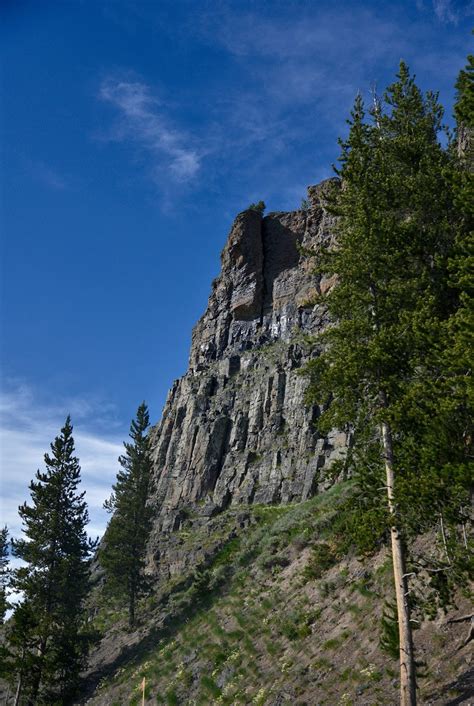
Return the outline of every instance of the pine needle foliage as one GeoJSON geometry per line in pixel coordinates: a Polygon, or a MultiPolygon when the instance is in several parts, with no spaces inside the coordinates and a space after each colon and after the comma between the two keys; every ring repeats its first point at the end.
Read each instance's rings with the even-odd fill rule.
{"type": "Polygon", "coordinates": [[[8,528],[6,526],[0,530],[0,624],[3,624],[6,612],[8,608],[7,591],[10,576],[9,565],[9,549],[8,528]]]}
{"type": "Polygon", "coordinates": [[[148,435],[149,415],[147,405],[143,402],[138,408],[136,418],[131,422],[130,433],[131,442],[124,442],[125,452],[119,459],[121,469],[118,473],[111,497],[103,506],[113,514],[99,552],[99,561],[105,571],[107,586],[111,593],[121,598],[126,597],[128,604],[129,626],[133,627],[135,623],[137,599],[147,590],[147,582],[144,574],[146,545],[151,528],[151,509],[147,503],[151,487],[152,465],[148,435]]]}
{"type": "MultiPolygon", "coordinates": [[[[416,680],[405,553],[412,537],[438,525],[453,582],[472,567],[465,533],[463,546],[458,540],[456,528],[465,522],[471,480],[468,449],[473,435],[468,433],[469,407],[465,381],[470,369],[457,336],[464,337],[468,297],[464,288],[465,266],[458,255],[466,246],[464,217],[455,206],[466,198],[454,186],[459,165],[451,149],[445,149],[439,142],[443,113],[436,94],[420,92],[405,63],[401,61],[396,81],[388,87],[381,100],[376,99],[367,117],[361,95],[357,96],[350,119],[348,139],[341,141],[339,181],[329,192],[329,208],[337,217],[337,246],[320,256],[320,268],[337,279],[325,299],[332,322],[318,339],[319,352],[304,370],[309,377],[308,401],[323,408],[318,424],[322,432],[335,428],[352,430],[353,443],[347,460],[351,465],[359,488],[347,524],[357,545],[365,551],[390,536],[397,607],[400,667],[400,702],[405,706],[416,704],[416,680]],[[452,346],[460,352],[452,356],[452,346]]],[[[461,115],[468,115],[470,102],[459,97],[461,115]]],[[[468,80],[464,77],[459,82],[461,94],[468,80]]]]}
{"type": "Polygon", "coordinates": [[[255,211],[259,213],[263,216],[266,206],[265,202],[262,200],[259,201],[254,203],[252,203],[249,205],[247,210],[251,210],[255,211]]]}
{"type": "MultiPolygon", "coordinates": [[[[9,549],[8,528],[6,526],[0,530],[0,625],[4,625],[5,616],[7,611],[10,606],[8,600],[8,588],[10,579],[9,556],[9,549]]],[[[8,648],[3,641],[0,645],[0,678],[4,679],[8,676],[10,669],[9,659],[10,655],[8,648]]]]}
{"type": "Polygon", "coordinates": [[[85,529],[89,518],[83,492],[78,492],[80,477],[79,461],[75,454],[72,421],[67,417],[64,427],[51,445],[51,452],[44,455],[45,472],[37,471],[35,480],[30,483],[31,504],[24,503],[18,510],[23,523],[25,538],[13,542],[14,554],[25,563],[13,572],[12,587],[23,594],[23,601],[17,605],[7,633],[12,656],[12,674],[15,678],[19,703],[44,704],[66,704],[72,699],[76,691],[80,671],[84,666],[92,636],[86,625],[85,602],[89,589],[89,560],[96,544],[87,538],[85,529]]]}
{"type": "MultiPolygon", "coordinates": [[[[354,442],[349,460],[361,491],[356,502],[361,530],[360,543],[365,551],[385,538],[388,518],[384,505],[383,456],[379,429],[382,419],[391,424],[397,468],[396,492],[399,519],[407,536],[427,529],[436,522],[436,512],[450,504],[456,515],[469,484],[465,444],[466,421],[459,418],[468,410],[448,395],[453,379],[448,339],[463,296],[448,271],[456,250],[456,231],[460,219],[452,182],[456,164],[449,150],[444,149],[438,140],[443,112],[434,93],[421,94],[403,61],[397,79],[367,115],[361,96],[357,96],[349,123],[349,138],[341,142],[339,184],[333,187],[328,206],[337,217],[337,248],[320,256],[322,270],[337,275],[337,283],[325,298],[334,323],[319,337],[317,353],[304,372],[309,376],[308,402],[321,404],[323,413],[317,425],[325,432],[334,427],[352,429],[354,442]]],[[[459,361],[459,373],[464,377],[467,360],[459,361]]]]}
{"type": "Polygon", "coordinates": [[[393,659],[397,659],[399,652],[398,622],[396,605],[390,602],[386,602],[381,619],[381,625],[380,646],[383,651],[393,659]]]}

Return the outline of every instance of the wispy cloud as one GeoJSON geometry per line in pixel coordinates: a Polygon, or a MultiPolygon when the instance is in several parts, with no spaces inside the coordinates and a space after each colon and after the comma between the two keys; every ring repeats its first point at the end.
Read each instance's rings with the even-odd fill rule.
{"type": "Polygon", "coordinates": [[[453,2],[453,0],[432,0],[432,7],[439,21],[445,24],[458,24],[461,19],[474,15],[474,2],[471,0],[466,1],[460,0],[453,2]]]}
{"type": "Polygon", "coordinates": [[[453,8],[450,0],[433,0],[433,8],[436,15],[438,19],[442,22],[449,22],[456,23],[458,20],[458,16],[453,8]]]}
{"type": "Polygon", "coordinates": [[[193,178],[200,169],[201,153],[191,144],[192,140],[186,132],[171,124],[170,119],[166,116],[163,104],[153,95],[150,86],[143,82],[109,77],[101,85],[99,95],[102,100],[108,102],[117,110],[119,115],[118,122],[110,138],[119,141],[131,140],[151,155],[154,171],[160,170],[165,166],[172,177],[178,181],[185,182],[193,178]]]}
{"type": "Polygon", "coordinates": [[[35,180],[50,189],[57,191],[65,191],[68,187],[68,183],[66,178],[50,165],[42,161],[34,161],[28,160],[27,166],[31,174],[35,180]]]}
{"type": "Polygon", "coordinates": [[[76,399],[65,401],[61,404],[51,405],[40,403],[31,388],[24,384],[17,384],[8,391],[0,394],[0,446],[2,522],[8,525],[13,536],[19,536],[21,532],[21,523],[17,510],[24,501],[29,501],[29,484],[38,468],[44,469],[43,458],[51,443],[58,434],[67,414],[71,411],[74,430],[76,453],[80,460],[82,472],[82,489],[86,491],[86,498],[89,507],[90,523],[87,529],[91,536],[102,535],[108,518],[102,507],[104,500],[109,496],[117,471],[117,459],[122,450],[122,445],[118,437],[98,434],[94,414],[103,414],[103,405],[94,406],[93,401],[76,399]]]}
{"type": "Polygon", "coordinates": [[[248,56],[278,57],[282,59],[319,57],[324,62],[328,62],[339,56],[341,61],[345,61],[349,53],[356,62],[367,57],[386,53],[394,43],[393,22],[388,17],[383,19],[367,9],[354,7],[349,11],[339,7],[332,10],[325,8],[305,10],[290,17],[277,17],[265,14],[231,12],[227,10],[215,16],[214,22],[219,24],[219,33],[215,33],[215,39],[235,55],[248,56]],[[370,41],[367,41],[367,31],[370,31],[370,41]],[[345,54],[340,54],[343,46],[345,54]]]}
{"type": "Polygon", "coordinates": [[[118,119],[109,139],[134,142],[147,157],[147,166],[165,202],[171,203],[203,188],[217,200],[225,190],[226,208],[243,206],[246,197],[270,189],[277,199],[287,201],[302,183],[315,183],[318,170],[337,160],[337,137],[346,134],[346,120],[357,91],[368,92],[372,82],[383,88],[394,76],[402,56],[428,87],[451,86],[465,51],[451,40],[436,42],[439,26],[434,10],[449,23],[461,12],[454,0],[416,0],[419,18],[409,20],[396,4],[383,11],[374,6],[339,3],[336,9],[325,4],[300,2],[272,9],[268,4],[223,2],[198,12],[183,12],[179,29],[160,23],[161,14],[141,4],[139,13],[129,7],[134,23],[144,22],[158,32],[173,31],[173,40],[189,42],[189,51],[211,50],[213,56],[222,56],[226,72],[225,87],[216,81],[186,85],[184,92],[163,84],[163,96],[157,94],[146,80],[131,73],[109,76],[102,84],[99,97],[117,110],[118,119]],[[180,95],[176,102],[169,103],[169,97],[180,95]]]}

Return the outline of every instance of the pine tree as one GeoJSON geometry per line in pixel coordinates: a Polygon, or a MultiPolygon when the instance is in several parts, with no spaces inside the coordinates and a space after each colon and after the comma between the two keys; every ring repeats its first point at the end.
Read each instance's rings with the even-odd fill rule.
{"type": "MultiPolygon", "coordinates": [[[[10,607],[8,600],[8,589],[10,578],[10,572],[8,556],[9,556],[9,550],[8,529],[6,525],[0,532],[0,625],[4,625],[5,616],[7,611],[10,607]]],[[[10,669],[9,651],[2,639],[0,646],[0,678],[4,679],[8,676],[10,669]]]]}
{"type": "Polygon", "coordinates": [[[262,200],[259,201],[254,203],[252,203],[249,205],[247,210],[253,210],[259,213],[263,216],[266,206],[265,202],[262,200]]]}
{"type": "Polygon", "coordinates": [[[147,583],[144,574],[146,545],[151,527],[151,511],[147,503],[151,485],[152,463],[147,432],[149,425],[149,412],[144,402],[138,407],[136,419],[132,421],[129,434],[132,442],[124,442],[125,452],[118,460],[122,468],[118,473],[111,497],[105,504],[106,510],[113,512],[99,554],[100,562],[105,571],[108,586],[115,595],[127,597],[129,622],[130,628],[135,625],[137,599],[146,591],[147,583]]]}
{"type": "Polygon", "coordinates": [[[467,163],[468,168],[472,174],[473,163],[472,165],[474,147],[473,143],[474,97],[474,55],[468,55],[466,67],[460,71],[455,87],[457,92],[455,108],[455,115],[457,123],[457,133],[458,149],[461,159],[467,163]]]}
{"type": "Polygon", "coordinates": [[[472,352],[474,345],[474,286],[473,282],[474,260],[474,55],[469,55],[466,67],[460,73],[456,83],[457,95],[455,114],[457,122],[456,139],[459,157],[457,168],[453,173],[455,205],[458,216],[456,239],[456,252],[450,264],[454,286],[459,296],[459,306],[451,322],[454,341],[453,359],[457,361],[461,378],[458,382],[463,382],[469,386],[472,404],[472,376],[467,375],[472,368],[472,352]]]}
{"type": "Polygon", "coordinates": [[[9,555],[9,551],[8,528],[5,526],[0,532],[0,624],[3,624],[8,607],[7,592],[10,574],[8,557],[9,555]]]}
{"type": "Polygon", "coordinates": [[[452,572],[459,563],[467,570],[474,570],[473,552],[470,553],[470,567],[468,558],[470,546],[466,527],[472,520],[472,468],[473,446],[472,420],[474,416],[474,388],[472,376],[474,341],[474,55],[469,55],[465,69],[460,71],[456,84],[457,93],[455,107],[456,131],[453,145],[457,158],[450,174],[454,196],[456,219],[454,224],[455,246],[453,255],[449,262],[450,280],[456,299],[456,307],[448,322],[442,355],[443,387],[438,406],[438,416],[449,432],[447,442],[449,447],[444,460],[452,501],[447,509],[445,543],[449,548],[448,561],[452,572]],[[456,528],[462,526],[462,540],[458,541],[456,528]]]}
{"type": "Polygon", "coordinates": [[[437,584],[438,602],[442,604],[452,601],[454,590],[474,572],[473,548],[469,533],[472,481],[472,424],[474,400],[472,377],[472,360],[474,321],[474,294],[472,273],[474,268],[474,196],[472,139],[473,123],[473,61],[471,57],[465,71],[461,72],[457,83],[458,99],[455,108],[458,124],[455,139],[446,151],[450,158],[444,166],[442,177],[446,181],[445,194],[450,199],[450,213],[444,227],[449,234],[450,246],[442,267],[440,280],[443,304],[438,304],[438,316],[422,327],[426,338],[429,332],[429,345],[425,347],[423,365],[418,365],[416,385],[412,383],[412,396],[401,411],[404,424],[398,450],[399,464],[405,468],[399,487],[407,530],[415,534],[436,525],[439,533],[440,558],[436,564],[431,584],[437,584]]]}
{"type": "Polygon", "coordinates": [[[8,637],[14,656],[14,670],[17,680],[16,704],[65,704],[71,699],[76,688],[80,671],[85,664],[90,636],[85,626],[84,602],[89,591],[89,557],[96,544],[87,539],[85,528],[88,521],[88,513],[83,491],[79,494],[80,470],[79,461],[74,455],[73,429],[69,416],[60,433],[51,445],[51,453],[44,456],[46,472],[38,472],[30,485],[31,505],[24,503],[19,509],[26,538],[14,541],[14,554],[25,562],[25,566],[15,570],[12,585],[18,591],[23,593],[23,600],[15,609],[8,637]]]}
{"type": "MultiPolygon", "coordinates": [[[[359,483],[360,522],[364,533],[390,534],[399,632],[400,678],[400,699],[403,706],[416,704],[415,667],[406,571],[406,546],[409,528],[406,513],[414,521],[414,513],[410,513],[410,489],[421,490],[425,480],[422,453],[415,453],[417,443],[429,436],[428,413],[433,409],[425,403],[426,391],[432,389],[435,372],[429,353],[439,348],[447,318],[452,310],[452,295],[447,280],[447,262],[452,250],[452,191],[449,187],[449,157],[437,140],[443,113],[434,94],[423,96],[402,61],[396,82],[387,89],[382,102],[376,101],[368,123],[361,96],[357,97],[351,117],[349,138],[341,144],[341,187],[333,191],[331,208],[338,217],[337,248],[322,258],[325,271],[337,275],[337,282],[326,298],[334,322],[320,338],[320,353],[306,369],[310,379],[308,399],[326,406],[319,425],[323,429],[353,427],[355,443],[350,455],[359,483]],[[385,486],[385,504],[379,492],[385,486]]],[[[434,497],[425,493],[425,511],[434,497]]]]}

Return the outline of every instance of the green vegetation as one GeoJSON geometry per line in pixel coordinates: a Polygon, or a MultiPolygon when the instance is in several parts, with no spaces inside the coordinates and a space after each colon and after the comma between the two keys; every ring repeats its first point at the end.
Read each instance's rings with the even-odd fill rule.
{"type": "MultiPolygon", "coordinates": [[[[209,704],[258,703],[263,697],[263,688],[268,699],[274,692],[270,683],[280,684],[290,675],[299,674],[300,665],[295,656],[304,643],[308,649],[317,649],[313,634],[322,612],[297,586],[301,576],[297,571],[292,579],[294,587],[289,593],[292,597],[283,611],[280,591],[277,587],[285,567],[301,550],[300,537],[305,537],[304,550],[316,557],[319,543],[336,544],[339,513],[352,489],[349,483],[336,485],[328,492],[301,504],[285,506],[255,506],[247,508],[252,518],[248,528],[233,538],[231,529],[236,517],[236,510],[230,510],[220,516],[221,533],[231,537],[216,554],[208,568],[197,571],[190,586],[176,589],[168,599],[168,603],[157,607],[161,614],[174,616],[156,639],[158,649],[146,651],[141,657],[144,666],[140,668],[127,667],[119,677],[122,684],[138,684],[146,676],[152,698],[156,698],[159,703],[185,703],[191,692],[196,694],[196,703],[209,704]],[[273,565],[270,560],[276,548],[285,561],[273,565]]],[[[183,531],[189,546],[200,545],[202,534],[183,531]]],[[[308,579],[304,584],[309,591],[314,581],[308,579]]],[[[341,644],[347,639],[347,632],[338,637],[341,644]]],[[[304,674],[298,677],[302,683],[310,677],[304,674]]],[[[328,570],[321,567],[321,577],[328,570]]]]}
{"type": "Polygon", "coordinates": [[[256,211],[262,215],[263,215],[264,212],[266,208],[265,202],[261,200],[255,203],[251,203],[248,207],[247,210],[252,210],[256,211]]]}
{"type": "Polygon", "coordinates": [[[328,544],[323,542],[313,547],[311,559],[306,565],[303,572],[303,578],[306,580],[320,579],[324,572],[336,563],[337,559],[333,551],[328,544]]]}
{"type": "MultiPolygon", "coordinates": [[[[4,625],[5,616],[6,612],[10,606],[7,599],[7,590],[10,579],[10,573],[8,557],[8,548],[9,544],[8,537],[8,528],[5,526],[0,532],[0,625],[4,625]]],[[[4,644],[0,644],[0,678],[5,679],[9,674],[9,668],[8,661],[9,653],[8,649],[4,644]]]]}
{"type": "Polygon", "coordinates": [[[122,468],[118,473],[111,497],[105,504],[106,509],[113,513],[105,534],[104,540],[99,552],[99,560],[106,572],[107,589],[114,595],[127,597],[129,624],[131,628],[135,623],[136,603],[139,596],[145,592],[147,587],[144,575],[146,543],[151,529],[151,511],[147,504],[150,491],[152,464],[147,433],[149,425],[149,412],[144,402],[138,407],[136,419],[131,422],[130,433],[132,443],[124,442],[125,454],[118,459],[122,468]]]}
{"type": "Polygon", "coordinates": [[[32,505],[23,504],[19,509],[27,539],[13,541],[14,553],[26,563],[13,572],[12,588],[23,593],[23,601],[16,606],[13,616],[7,627],[10,677],[17,691],[17,703],[48,704],[68,702],[76,691],[79,674],[85,663],[92,634],[86,624],[84,603],[89,590],[89,556],[96,545],[87,539],[85,528],[89,518],[83,493],[78,493],[80,478],[80,465],[74,454],[73,428],[68,416],[60,434],[51,445],[51,454],[44,454],[46,472],[37,471],[36,478],[30,485],[32,505]]]}
{"type": "MultiPolygon", "coordinates": [[[[366,115],[360,94],[351,113],[349,138],[341,142],[340,181],[328,194],[330,210],[338,217],[336,229],[338,248],[320,254],[320,269],[338,279],[324,299],[334,322],[317,340],[317,354],[305,369],[310,381],[307,400],[325,409],[317,424],[322,433],[334,428],[353,430],[353,443],[345,463],[353,469],[359,491],[353,500],[354,514],[347,517],[348,537],[366,552],[390,535],[394,567],[394,581],[397,604],[402,705],[416,704],[415,671],[405,555],[408,541],[438,524],[446,553],[436,581],[443,583],[438,593],[445,602],[449,599],[449,583],[455,586],[472,567],[466,537],[460,542],[460,528],[466,524],[471,477],[469,420],[472,416],[471,361],[464,346],[472,335],[472,290],[466,288],[467,274],[465,251],[473,246],[468,224],[472,222],[472,178],[465,155],[457,159],[453,145],[445,149],[438,140],[443,112],[434,93],[422,94],[403,61],[396,80],[366,115]]],[[[464,126],[472,127],[472,61],[469,70],[460,75],[457,113],[464,126]]]]}
{"type": "MultiPolygon", "coordinates": [[[[191,518],[177,535],[184,540],[184,554],[204,545],[214,554],[205,564],[164,584],[154,606],[145,614],[154,638],[144,644],[105,686],[121,703],[140,704],[140,685],[145,675],[150,701],[165,704],[238,704],[269,703],[283,693],[294,693],[296,703],[310,702],[317,696],[319,703],[336,704],[344,691],[357,704],[362,693],[368,702],[396,701],[395,665],[391,653],[383,654],[377,646],[382,618],[389,613],[384,598],[391,595],[391,561],[385,550],[367,563],[345,552],[345,523],[349,501],[357,489],[352,481],[346,481],[303,503],[274,506],[250,506],[245,509],[246,523],[242,525],[242,508],[230,508],[204,525],[191,518]],[[311,566],[312,576],[304,576],[306,566],[311,566]],[[321,566],[316,570],[317,557],[321,557],[321,566]]],[[[430,633],[422,648],[439,655],[444,649],[430,633]]],[[[457,669],[464,656],[460,655],[449,669],[457,669]]]]}
{"type": "Polygon", "coordinates": [[[8,556],[9,552],[8,551],[9,542],[8,537],[8,529],[6,526],[0,530],[0,624],[3,624],[7,608],[8,610],[7,593],[7,587],[10,575],[8,556]]]}

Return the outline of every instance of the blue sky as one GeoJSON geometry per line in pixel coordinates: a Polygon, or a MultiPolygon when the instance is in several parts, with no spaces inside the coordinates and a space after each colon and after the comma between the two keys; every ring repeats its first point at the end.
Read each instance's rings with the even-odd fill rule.
{"type": "Polygon", "coordinates": [[[212,278],[218,273],[220,252],[235,213],[262,197],[271,211],[298,207],[308,185],[329,176],[338,154],[337,141],[357,90],[367,93],[373,83],[381,90],[392,81],[401,57],[408,62],[422,87],[439,90],[450,124],[454,81],[471,48],[472,2],[437,0],[396,2],[294,1],[254,2],[138,0],[3,0],[0,6],[0,43],[2,55],[1,145],[1,435],[3,516],[18,533],[17,505],[28,496],[27,485],[67,413],[71,411],[92,517],[91,532],[102,532],[106,515],[99,509],[115,476],[120,445],[140,400],[148,401],[153,421],[158,421],[168,387],[186,368],[191,329],[205,308],[212,278]]]}

